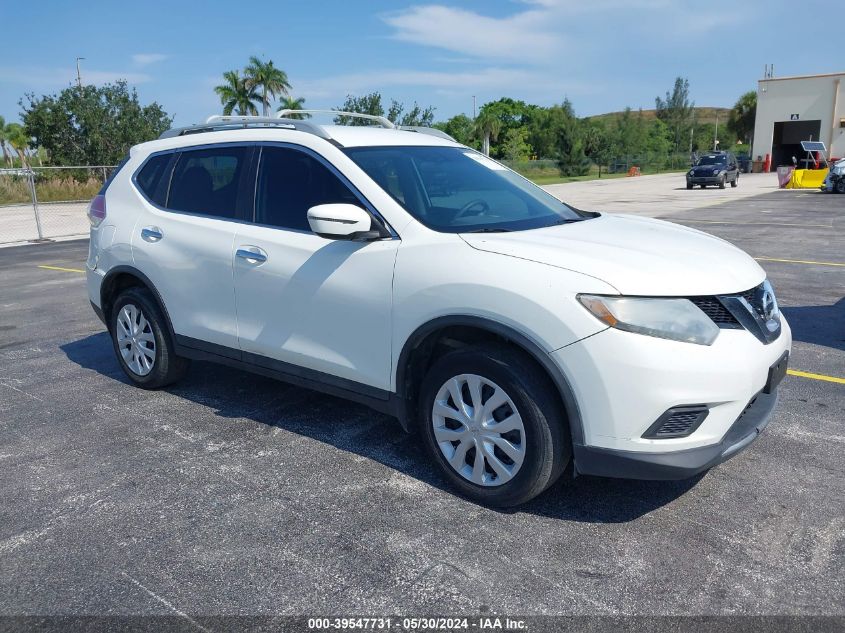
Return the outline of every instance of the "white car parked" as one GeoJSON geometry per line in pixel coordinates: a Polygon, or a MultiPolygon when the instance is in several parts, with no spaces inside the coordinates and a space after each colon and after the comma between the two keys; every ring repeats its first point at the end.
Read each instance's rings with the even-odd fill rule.
{"type": "Polygon", "coordinates": [[[731,457],[754,440],[770,418],[790,351],[791,334],[763,270],[753,259],[725,241],[685,227],[651,219],[585,212],[572,208],[495,161],[433,130],[364,126],[320,126],[307,120],[213,117],[205,125],[168,131],[158,140],[136,146],[90,206],[91,234],[87,279],[91,303],[112,336],[117,359],[129,378],[141,388],[160,388],[182,377],[191,359],[213,360],[358,401],[397,417],[406,430],[419,432],[434,461],[460,493],[484,504],[503,506],[524,503],[554,483],[571,460],[575,473],[653,479],[687,478],[731,457]]]}

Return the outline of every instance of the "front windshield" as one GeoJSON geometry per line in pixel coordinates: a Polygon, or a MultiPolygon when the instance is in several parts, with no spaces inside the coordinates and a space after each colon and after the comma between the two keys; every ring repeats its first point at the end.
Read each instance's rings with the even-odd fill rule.
{"type": "Polygon", "coordinates": [[[701,157],[697,163],[697,165],[717,165],[726,163],[726,157],[723,155],[709,155],[701,157]]]}
{"type": "Polygon", "coordinates": [[[467,148],[432,146],[419,147],[390,146],[350,148],[344,150],[353,161],[418,220],[430,228],[441,232],[508,231],[545,227],[589,218],[595,216],[574,210],[540,188],[503,166],[481,154],[467,148]]]}

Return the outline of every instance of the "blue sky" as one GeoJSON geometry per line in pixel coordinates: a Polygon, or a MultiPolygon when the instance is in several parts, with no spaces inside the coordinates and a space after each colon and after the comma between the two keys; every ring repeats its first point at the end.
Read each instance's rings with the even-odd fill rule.
{"type": "Polygon", "coordinates": [[[746,90],[754,89],[766,63],[774,63],[776,76],[844,71],[841,10],[829,2],[790,3],[777,0],[671,2],[667,0],[540,0],[431,3],[413,0],[341,2],[298,1],[196,2],[147,0],[143,3],[103,2],[3,2],[0,10],[3,29],[3,53],[0,57],[0,113],[7,121],[18,120],[18,101],[25,92],[55,93],[75,80],[75,57],[82,56],[83,81],[97,84],[123,77],[136,87],[144,103],[156,99],[183,126],[221,110],[213,89],[225,70],[241,68],[252,54],[268,58],[288,72],[295,96],[304,96],[310,108],[338,107],[347,95],[379,90],[384,97],[435,106],[438,121],[460,112],[471,114],[473,94],[480,104],[505,95],[546,106],[569,97],[580,116],[634,107],[653,108],[655,95],[664,93],[678,74],[690,78],[692,97],[698,105],[729,106],[746,90]]]}

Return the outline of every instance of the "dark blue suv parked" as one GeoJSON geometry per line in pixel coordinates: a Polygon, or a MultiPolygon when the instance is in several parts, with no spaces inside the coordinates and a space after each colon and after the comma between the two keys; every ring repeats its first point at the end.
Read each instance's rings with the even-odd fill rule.
{"type": "Polygon", "coordinates": [[[738,186],[739,170],[736,158],[731,152],[711,152],[701,156],[696,163],[686,174],[686,189],[691,189],[698,184],[702,189],[709,185],[718,185],[722,190],[728,182],[734,187],[738,186]]]}

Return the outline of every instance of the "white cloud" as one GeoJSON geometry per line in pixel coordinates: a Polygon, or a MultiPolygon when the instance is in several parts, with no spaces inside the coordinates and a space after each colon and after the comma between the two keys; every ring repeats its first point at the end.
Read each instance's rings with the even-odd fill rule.
{"type": "Polygon", "coordinates": [[[131,58],[134,64],[138,66],[145,66],[166,60],[169,56],[159,53],[139,53],[131,55],[131,58]]]}
{"type": "Polygon", "coordinates": [[[527,10],[505,18],[493,18],[459,8],[438,5],[413,6],[402,11],[382,16],[383,20],[395,29],[393,37],[399,40],[440,48],[467,55],[486,58],[506,59],[512,61],[539,60],[551,56],[561,48],[564,38],[557,34],[546,32],[543,22],[546,11],[536,10],[527,10]]]}

